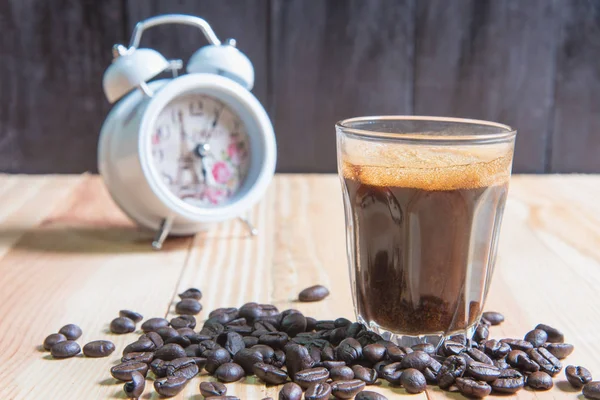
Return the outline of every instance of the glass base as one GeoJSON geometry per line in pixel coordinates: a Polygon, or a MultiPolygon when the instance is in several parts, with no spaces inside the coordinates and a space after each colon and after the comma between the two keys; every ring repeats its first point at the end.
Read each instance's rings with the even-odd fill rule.
{"type": "Polygon", "coordinates": [[[417,344],[428,343],[433,344],[437,348],[449,337],[458,334],[463,334],[468,338],[472,338],[476,328],[476,323],[466,328],[468,329],[449,332],[443,332],[420,335],[407,335],[405,334],[392,332],[381,327],[373,321],[369,322],[365,321],[361,316],[358,316],[358,321],[371,331],[376,333],[383,337],[383,339],[391,341],[402,347],[411,347],[417,344]]]}

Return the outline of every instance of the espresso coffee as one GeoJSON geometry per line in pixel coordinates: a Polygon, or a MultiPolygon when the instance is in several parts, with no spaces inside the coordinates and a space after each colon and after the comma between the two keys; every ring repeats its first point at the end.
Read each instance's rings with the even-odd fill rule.
{"type": "Polygon", "coordinates": [[[380,333],[385,331],[405,335],[447,335],[473,328],[481,314],[494,263],[497,236],[506,199],[512,154],[502,155],[485,161],[466,157],[463,163],[460,152],[453,154],[432,152],[428,154],[409,154],[400,165],[373,166],[344,162],[342,168],[345,193],[346,216],[354,251],[350,256],[354,265],[353,286],[359,319],[380,333]],[[409,163],[412,156],[415,164],[409,163]]]}

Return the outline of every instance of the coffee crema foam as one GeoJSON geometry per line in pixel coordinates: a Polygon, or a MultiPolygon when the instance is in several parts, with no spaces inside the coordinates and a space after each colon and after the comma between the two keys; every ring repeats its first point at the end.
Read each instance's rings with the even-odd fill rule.
{"type": "Polygon", "coordinates": [[[366,149],[363,143],[362,152],[346,155],[341,167],[344,178],[351,179],[364,184],[383,187],[390,186],[414,188],[432,191],[438,191],[479,188],[505,184],[509,181],[512,162],[512,144],[490,145],[475,149],[439,147],[396,146],[373,146],[366,149]]]}

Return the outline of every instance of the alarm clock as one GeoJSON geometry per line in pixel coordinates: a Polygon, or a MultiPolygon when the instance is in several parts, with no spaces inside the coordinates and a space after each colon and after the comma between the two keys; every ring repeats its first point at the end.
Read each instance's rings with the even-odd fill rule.
{"type": "Polygon", "coordinates": [[[140,226],[156,232],[152,247],[159,249],[168,235],[189,235],[206,229],[213,223],[238,218],[246,224],[251,234],[256,234],[256,229],[243,216],[264,194],[274,174],[276,161],[276,143],[272,125],[262,105],[250,92],[254,82],[254,71],[250,60],[236,48],[235,40],[229,39],[222,43],[205,20],[194,16],[174,14],[153,17],[138,23],[134,29],[129,47],[118,45],[113,46],[113,61],[104,74],[103,81],[104,93],[111,104],[116,103],[108,115],[101,129],[98,148],[98,168],[111,196],[121,209],[140,226]],[[198,27],[210,43],[193,54],[186,67],[187,74],[177,74],[183,65],[181,60],[167,60],[156,50],[138,47],[145,29],[164,24],[183,24],[198,27]],[[173,74],[168,79],[158,79],[157,75],[166,72],[173,74]]]}

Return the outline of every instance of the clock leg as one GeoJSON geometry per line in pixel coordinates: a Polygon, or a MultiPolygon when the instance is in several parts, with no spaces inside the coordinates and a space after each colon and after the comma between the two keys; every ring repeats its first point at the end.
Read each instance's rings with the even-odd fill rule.
{"type": "Polygon", "coordinates": [[[252,223],[246,218],[242,217],[238,217],[239,221],[243,223],[247,228],[251,236],[254,236],[258,235],[258,229],[252,225],[252,223]]]}
{"type": "Polygon", "coordinates": [[[161,223],[159,230],[156,235],[152,243],[152,247],[156,250],[160,250],[172,227],[174,219],[173,217],[169,217],[164,219],[161,223]]]}

